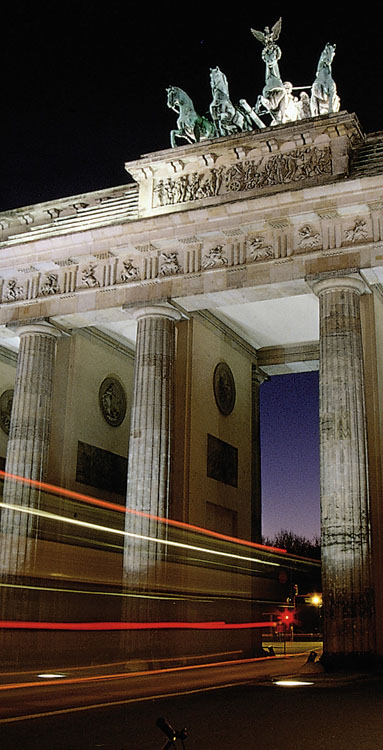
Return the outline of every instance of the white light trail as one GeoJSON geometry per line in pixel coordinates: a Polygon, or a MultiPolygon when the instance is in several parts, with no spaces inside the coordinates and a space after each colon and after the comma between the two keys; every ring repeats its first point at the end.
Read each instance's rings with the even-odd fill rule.
{"type": "Polygon", "coordinates": [[[186,544],[166,539],[162,539],[126,531],[103,526],[71,518],[64,517],[50,512],[8,503],[1,502],[0,507],[6,509],[39,517],[45,518],[63,523],[88,528],[99,531],[106,531],[121,536],[152,542],[159,545],[186,549],[206,553],[212,555],[234,559],[276,567],[280,567],[279,563],[261,560],[261,559],[215,550],[194,545],[186,544]]]}

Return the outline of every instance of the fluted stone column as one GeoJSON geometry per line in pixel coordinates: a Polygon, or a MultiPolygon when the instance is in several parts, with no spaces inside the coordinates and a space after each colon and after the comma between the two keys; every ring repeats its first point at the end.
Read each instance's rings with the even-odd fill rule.
{"type": "MultiPolygon", "coordinates": [[[[169,511],[171,454],[172,450],[175,337],[175,322],[181,318],[176,310],[162,306],[153,306],[136,311],[135,315],[138,320],[134,388],[129,449],[127,496],[127,508],[160,517],[168,517],[169,511]]],[[[156,561],[163,558],[163,549],[147,540],[127,538],[125,543],[124,570],[131,586],[144,589],[154,584],[156,561]]],[[[166,527],[144,516],[136,516],[128,513],[126,517],[126,530],[149,537],[166,536],[166,527]]]]}
{"type": "Polygon", "coordinates": [[[360,295],[365,292],[365,284],[359,276],[325,278],[314,283],[313,288],[320,301],[320,429],[322,566],[324,610],[324,659],[341,662],[373,654],[375,649],[374,601],[371,564],[371,539],[363,359],[360,316],[360,295]]]}
{"type": "MultiPolygon", "coordinates": [[[[20,341],[6,461],[6,472],[19,476],[41,481],[45,481],[48,457],[51,421],[53,380],[57,338],[61,335],[50,323],[42,322],[23,326],[17,329],[20,341]]],[[[1,532],[5,535],[1,555],[1,567],[3,575],[22,572],[27,549],[26,538],[37,537],[39,522],[38,518],[27,514],[2,508],[1,519],[1,532]]],[[[8,479],[4,485],[4,501],[35,508],[40,506],[41,493],[37,490],[8,479]]]]}

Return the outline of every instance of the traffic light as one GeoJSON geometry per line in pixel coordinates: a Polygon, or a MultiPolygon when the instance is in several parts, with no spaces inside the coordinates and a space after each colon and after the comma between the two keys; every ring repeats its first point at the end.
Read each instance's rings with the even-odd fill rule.
{"type": "Polygon", "coordinates": [[[282,621],[287,625],[290,625],[294,620],[294,615],[295,613],[291,610],[285,610],[283,613],[282,617],[282,621]]]}
{"type": "Polygon", "coordinates": [[[295,610],[290,608],[285,608],[279,611],[276,618],[278,623],[288,628],[295,622],[295,610]]]}

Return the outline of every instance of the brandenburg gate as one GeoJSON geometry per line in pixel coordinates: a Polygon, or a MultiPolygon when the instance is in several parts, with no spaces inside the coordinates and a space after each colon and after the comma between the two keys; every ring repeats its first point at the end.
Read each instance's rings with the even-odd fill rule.
{"type": "MultiPolygon", "coordinates": [[[[356,115],[342,110],[330,69],[336,45],[325,45],[312,91],[297,98],[278,73],[280,24],[254,34],[261,43],[266,70],[265,86],[255,108],[245,102],[232,106],[225,77],[218,68],[211,71],[212,95],[211,118],[200,118],[182,88],[168,87],[168,105],[178,113],[177,127],[171,134],[171,147],[125,164],[133,182],[111,189],[22,208],[1,215],[0,314],[1,455],[6,459],[6,472],[112,499],[126,491],[115,486],[118,472],[125,473],[128,453],[127,507],[158,517],[172,518],[257,542],[261,539],[258,395],[263,380],[276,374],[320,369],[321,516],[325,662],[383,656],[382,462],[383,453],[383,139],[381,134],[365,135],[356,115]],[[105,455],[120,459],[107,474],[105,455]],[[105,466],[103,476],[96,477],[96,464],[105,466]]],[[[15,522],[15,488],[5,481],[2,514],[2,577],[22,576],[26,561],[35,560],[36,519],[32,514],[15,522]]],[[[148,548],[125,543],[124,574],[137,583],[159,565],[148,548]]],[[[17,502],[38,508],[38,493],[27,490],[17,502]]],[[[145,522],[138,516],[133,525],[138,534],[145,522]]]]}

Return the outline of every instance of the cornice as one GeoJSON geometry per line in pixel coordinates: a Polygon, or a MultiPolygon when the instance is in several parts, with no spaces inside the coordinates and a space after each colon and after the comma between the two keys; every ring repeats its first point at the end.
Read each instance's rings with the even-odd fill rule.
{"type": "MultiPolygon", "coordinates": [[[[255,365],[258,366],[258,357],[257,350],[238,334],[213,314],[207,310],[190,313],[189,316],[197,320],[203,325],[211,330],[234,349],[238,351],[248,359],[255,365]]],[[[264,380],[268,376],[264,373],[264,380]]]]}
{"type": "Polygon", "coordinates": [[[17,364],[18,355],[17,351],[15,351],[4,346],[0,345],[0,361],[15,368],[16,368],[17,364]]]}
{"type": "Polygon", "coordinates": [[[39,240],[48,238],[81,232],[100,227],[132,220],[138,218],[138,187],[135,183],[122,186],[64,198],[7,211],[0,214],[0,248],[39,240]]]}
{"type": "Polygon", "coordinates": [[[135,349],[131,347],[128,343],[123,343],[121,338],[114,337],[95,327],[78,328],[72,332],[76,334],[105,346],[110,347],[116,353],[118,353],[124,357],[134,361],[135,359],[135,349]]]}

